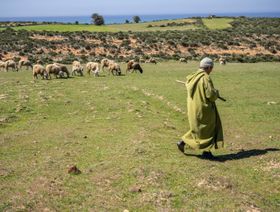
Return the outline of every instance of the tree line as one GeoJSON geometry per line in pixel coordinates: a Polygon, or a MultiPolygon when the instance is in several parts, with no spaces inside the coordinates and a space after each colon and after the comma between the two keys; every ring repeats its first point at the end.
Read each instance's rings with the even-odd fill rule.
{"type": "MultiPolygon", "coordinates": [[[[105,24],[105,20],[103,16],[98,14],[99,13],[94,13],[91,15],[92,23],[98,26],[100,26],[105,24]]],[[[137,23],[141,22],[141,18],[138,16],[133,16],[132,19],[134,23],[137,23]]],[[[129,20],[126,20],[125,23],[130,23],[129,20]]]]}

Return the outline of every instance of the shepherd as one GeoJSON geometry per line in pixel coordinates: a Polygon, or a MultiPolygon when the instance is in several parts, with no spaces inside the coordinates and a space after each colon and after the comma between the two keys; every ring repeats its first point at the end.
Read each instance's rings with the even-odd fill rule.
{"type": "Polygon", "coordinates": [[[212,72],[214,65],[213,61],[209,58],[205,57],[200,63],[200,67],[198,71],[188,76],[185,84],[187,89],[187,101],[188,117],[190,130],[184,135],[183,134],[182,140],[177,143],[177,146],[180,151],[184,153],[185,147],[188,147],[192,149],[196,149],[203,150],[202,157],[209,159],[214,158],[211,152],[212,149],[218,149],[219,145],[223,147],[223,131],[221,122],[219,114],[216,105],[215,101],[219,98],[219,92],[215,89],[212,81],[209,75],[212,72]]]}

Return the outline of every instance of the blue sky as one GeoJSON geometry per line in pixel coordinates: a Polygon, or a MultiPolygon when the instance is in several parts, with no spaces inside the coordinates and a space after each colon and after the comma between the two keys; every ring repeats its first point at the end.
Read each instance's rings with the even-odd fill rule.
{"type": "Polygon", "coordinates": [[[64,16],[85,15],[89,15],[95,12],[97,12],[103,15],[132,15],[136,14],[140,15],[149,14],[172,14],[205,13],[212,13],[210,14],[229,12],[280,12],[280,0],[137,0],[139,1],[131,0],[0,0],[0,17],[16,17],[39,16],[64,16]]]}

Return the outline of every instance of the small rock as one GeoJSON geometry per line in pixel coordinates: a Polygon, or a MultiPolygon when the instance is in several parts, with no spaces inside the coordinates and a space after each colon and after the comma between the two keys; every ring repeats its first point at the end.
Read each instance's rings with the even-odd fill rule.
{"type": "Polygon", "coordinates": [[[142,190],[140,186],[133,186],[128,190],[133,193],[138,193],[142,192],[142,190]]]}
{"type": "Polygon", "coordinates": [[[0,100],[5,99],[6,99],[7,95],[8,94],[0,94],[0,100]]]}
{"type": "Polygon", "coordinates": [[[76,167],[78,166],[73,166],[69,168],[68,171],[69,174],[77,175],[81,174],[81,171],[76,167]]]}
{"type": "Polygon", "coordinates": [[[170,129],[176,130],[174,129],[176,129],[176,127],[170,124],[166,121],[163,123],[165,128],[170,129]]]}
{"type": "Polygon", "coordinates": [[[84,138],[85,139],[87,139],[89,137],[85,135],[84,138]]]}
{"type": "Polygon", "coordinates": [[[276,105],[277,103],[278,102],[271,101],[266,103],[268,104],[266,105],[276,105]]]}

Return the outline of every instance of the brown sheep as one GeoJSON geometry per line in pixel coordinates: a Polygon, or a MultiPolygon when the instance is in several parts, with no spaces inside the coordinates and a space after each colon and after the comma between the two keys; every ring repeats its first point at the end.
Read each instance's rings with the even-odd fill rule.
{"type": "Polygon", "coordinates": [[[46,70],[42,65],[38,64],[37,64],[33,66],[33,79],[36,79],[34,78],[38,79],[38,76],[36,75],[41,75],[41,79],[48,79],[48,75],[46,70]]]}
{"type": "Polygon", "coordinates": [[[11,68],[15,71],[18,71],[18,68],[16,64],[13,60],[9,60],[5,62],[5,69],[8,73],[9,68],[11,68]]]}
{"type": "Polygon", "coordinates": [[[226,59],[221,57],[219,60],[219,63],[222,65],[226,65],[226,59]]]}
{"type": "Polygon", "coordinates": [[[68,70],[67,66],[63,65],[64,64],[55,63],[53,64],[60,67],[60,69],[59,74],[58,74],[60,78],[65,76],[63,75],[66,74],[68,79],[70,76],[70,74],[68,70]]]}
{"type": "Polygon", "coordinates": [[[107,68],[109,68],[110,63],[114,63],[115,62],[111,60],[104,58],[106,59],[102,59],[101,64],[101,68],[103,72],[104,70],[105,66],[107,68]]]}
{"type": "Polygon", "coordinates": [[[109,69],[108,67],[109,71],[109,75],[111,73],[114,75],[120,76],[121,74],[121,70],[120,65],[116,63],[111,61],[109,64],[109,69]]]}
{"type": "Polygon", "coordinates": [[[25,59],[21,59],[18,64],[18,68],[21,69],[24,65],[27,69],[27,71],[30,67],[32,69],[33,68],[32,64],[29,60],[25,59]]]}
{"type": "Polygon", "coordinates": [[[0,71],[3,69],[5,69],[5,62],[1,61],[0,62],[0,71]]]}
{"type": "Polygon", "coordinates": [[[86,65],[86,69],[89,76],[91,72],[93,73],[95,77],[98,76],[99,76],[99,64],[95,62],[88,62],[86,65]]]}
{"type": "Polygon", "coordinates": [[[67,76],[69,79],[69,75],[70,75],[68,70],[66,66],[61,64],[55,63],[54,64],[50,64],[46,66],[46,70],[48,78],[51,79],[51,74],[55,75],[56,78],[61,77],[63,77],[65,72],[67,76]]]}
{"type": "Polygon", "coordinates": [[[80,76],[83,76],[83,67],[79,61],[74,61],[72,64],[72,74],[71,72],[72,76],[78,74],[80,74],[80,76]]]}
{"type": "Polygon", "coordinates": [[[132,70],[133,73],[134,71],[137,72],[137,69],[142,75],[143,71],[143,70],[138,62],[133,61],[135,60],[130,60],[127,64],[126,74],[132,70]]]}

